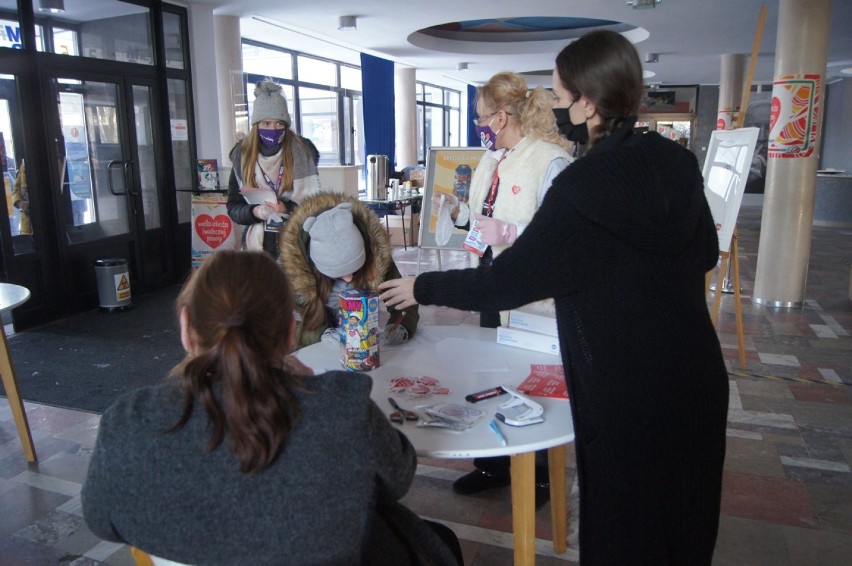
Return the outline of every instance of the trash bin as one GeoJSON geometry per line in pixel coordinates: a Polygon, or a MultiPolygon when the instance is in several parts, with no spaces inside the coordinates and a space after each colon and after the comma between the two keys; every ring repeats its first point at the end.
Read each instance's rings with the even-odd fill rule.
{"type": "Polygon", "coordinates": [[[100,310],[110,312],[124,310],[132,307],[130,279],[126,258],[101,258],[94,261],[97,282],[100,310]]]}

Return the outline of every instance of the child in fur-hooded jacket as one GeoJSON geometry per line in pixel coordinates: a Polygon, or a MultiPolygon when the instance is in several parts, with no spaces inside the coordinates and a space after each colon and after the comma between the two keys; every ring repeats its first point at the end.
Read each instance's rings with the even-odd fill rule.
{"type": "MultiPolygon", "coordinates": [[[[338,193],[321,192],[305,199],[292,215],[281,234],[279,243],[280,261],[290,277],[294,288],[296,306],[301,316],[301,323],[298,334],[298,346],[302,347],[318,342],[326,332],[333,333],[335,339],[340,322],[337,316],[338,292],[348,289],[378,290],[378,285],[384,281],[402,277],[392,257],[392,248],[383,225],[375,213],[362,203],[338,193]]],[[[389,318],[380,341],[384,344],[399,344],[414,335],[419,319],[417,306],[399,311],[389,308],[389,318]]]]}

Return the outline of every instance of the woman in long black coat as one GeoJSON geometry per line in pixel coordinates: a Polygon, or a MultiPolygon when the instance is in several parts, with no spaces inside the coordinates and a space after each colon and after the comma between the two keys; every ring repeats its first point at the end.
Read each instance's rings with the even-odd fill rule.
{"type": "Polygon", "coordinates": [[[414,302],[477,310],[506,310],[549,297],[555,298],[561,350],[573,412],[580,497],[580,555],[582,564],[710,565],[719,521],[729,383],[720,346],[709,317],[704,290],[705,273],[716,265],[719,250],[715,227],[703,191],[702,175],[693,153],[656,133],[634,134],[635,115],[643,92],[641,64],[633,45],[616,32],[592,32],[566,47],[557,57],[553,80],[557,119],[568,138],[589,142],[589,151],[558,176],[528,228],[490,267],[430,273],[382,284],[384,301],[401,309],[414,302]]]}

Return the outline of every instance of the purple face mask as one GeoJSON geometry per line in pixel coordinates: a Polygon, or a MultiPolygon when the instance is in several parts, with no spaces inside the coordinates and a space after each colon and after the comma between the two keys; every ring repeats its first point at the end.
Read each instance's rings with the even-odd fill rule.
{"type": "Polygon", "coordinates": [[[485,126],[476,125],[475,129],[480,138],[482,146],[491,151],[495,151],[499,148],[496,147],[496,139],[500,129],[496,132],[492,130],[490,123],[485,126]]]}
{"type": "Polygon", "coordinates": [[[277,146],[283,141],[287,129],[269,129],[259,128],[258,131],[261,142],[265,145],[270,148],[277,146]]]}

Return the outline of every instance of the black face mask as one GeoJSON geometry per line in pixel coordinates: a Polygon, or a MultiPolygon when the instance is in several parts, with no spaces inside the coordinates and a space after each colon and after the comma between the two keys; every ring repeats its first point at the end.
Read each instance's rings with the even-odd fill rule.
{"type": "Polygon", "coordinates": [[[586,122],[576,125],[571,122],[568,108],[552,108],[553,112],[556,118],[557,126],[560,133],[565,136],[568,140],[581,145],[587,144],[589,140],[589,134],[586,122]]]}

